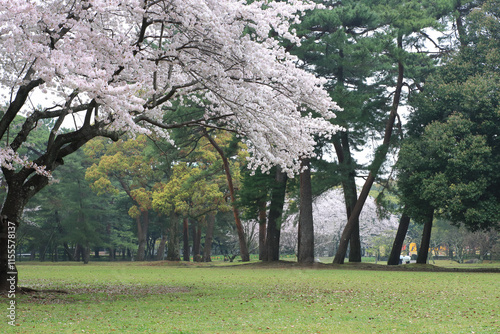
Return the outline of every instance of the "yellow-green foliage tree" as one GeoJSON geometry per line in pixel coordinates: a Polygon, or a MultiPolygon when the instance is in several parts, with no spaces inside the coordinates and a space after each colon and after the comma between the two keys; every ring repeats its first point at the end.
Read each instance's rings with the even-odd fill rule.
{"type": "Polygon", "coordinates": [[[129,215],[136,220],[138,241],[137,261],[144,261],[150,219],[149,214],[152,207],[152,186],[159,181],[162,173],[155,167],[158,163],[154,157],[145,154],[148,145],[146,136],[139,136],[135,139],[121,140],[111,144],[104,139],[96,139],[84,148],[86,154],[97,161],[86,171],[86,180],[91,182],[91,188],[98,194],[117,194],[121,191],[125,192],[134,204],[129,208],[129,215]]]}
{"type": "MultiPolygon", "coordinates": [[[[177,163],[173,168],[173,172],[169,182],[158,188],[153,194],[153,209],[163,215],[169,215],[172,226],[171,230],[177,231],[178,217],[184,218],[184,260],[190,259],[185,253],[189,253],[187,223],[190,219],[195,229],[193,241],[193,252],[195,259],[199,259],[201,231],[201,225],[206,225],[205,246],[203,260],[210,261],[210,256],[215,216],[219,212],[225,212],[231,209],[227,201],[227,188],[222,161],[215,149],[204,137],[197,142],[196,148],[191,151],[186,162],[177,163]]],[[[234,157],[231,167],[236,176],[237,184],[239,184],[240,161],[242,157],[241,154],[234,157]]],[[[232,137],[226,133],[221,133],[216,139],[221,145],[227,143],[232,137]]]]}

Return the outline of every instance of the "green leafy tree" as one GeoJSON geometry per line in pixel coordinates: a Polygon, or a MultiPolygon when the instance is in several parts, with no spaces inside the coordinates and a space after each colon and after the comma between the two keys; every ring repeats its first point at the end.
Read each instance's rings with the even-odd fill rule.
{"type": "MultiPolygon", "coordinates": [[[[405,188],[404,200],[412,206],[412,217],[423,217],[420,208],[426,207],[455,224],[462,224],[470,230],[497,228],[500,220],[500,194],[499,190],[500,174],[497,167],[500,161],[500,147],[497,137],[500,130],[500,117],[498,110],[500,100],[499,89],[500,75],[498,68],[500,57],[500,44],[497,37],[500,30],[500,8],[496,1],[486,1],[481,8],[471,11],[465,22],[461,36],[462,45],[427,83],[423,92],[415,97],[414,104],[417,110],[411,117],[408,127],[410,137],[400,155],[400,164],[402,172],[400,176],[400,187],[405,188]]],[[[421,251],[426,252],[424,246],[430,238],[430,229],[425,227],[421,251]]],[[[432,226],[432,220],[428,218],[425,225],[432,226]]],[[[424,254],[419,261],[424,262],[424,254]]]]}
{"type": "Polygon", "coordinates": [[[339,183],[343,186],[348,223],[334,262],[342,263],[349,243],[350,247],[349,259],[352,263],[361,261],[361,245],[359,235],[359,216],[372,185],[378,176],[390,148],[397,145],[397,140],[392,134],[398,115],[398,108],[403,96],[403,85],[416,90],[434,63],[429,55],[418,50],[422,49],[423,40],[430,38],[423,30],[430,27],[440,28],[438,20],[450,7],[441,2],[401,1],[344,1],[337,3],[322,1],[328,8],[312,11],[298,28],[299,35],[303,36],[302,46],[293,50],[308,67],[329,80],[328,86],[332,97],[345,110],[334,120],[345,129],[335,135],[329,145],[334,149],[337,159],[337,164],[318,164],[317,167],[329,167],[323,172],[318,174],[318,179],[326,189],[339,183]],[[372,162],[369,166],[360,166],[353,157],[354,152],[373,139],[383,141],[377,149],[372,162]],[[369,173],[362,191],[358,196],[356,186],[356,177],[362,173],[369,173]],[[328,175],[329,183],[325,183],[323,175],[328,175]],[[338,177],[331,177],[332,173],[338,177]]]}
{"type": "Polygon", "coordinates": [[[111,144],[104,144],[103,140],[92,145],[84,148],[86,154],[91,157],[98,158],[98,162],[93,164],[87,171],[85,178],[91,182],[91,187],[98,195],[107,194],[117,195],[122,191],[127,195],[133,204],[128,208],[128,213],[136,222],[138,242],[137,260],[142,261],[146,258],[146,250],[150,220],[150,212],[152,212],[152,188],[156,182],[161,181],[162,172],[155,168],[157,162],[155,158],[146,154],[148,144],[146,136],[139,136],[135,139],[122,140],[111,144]]]}

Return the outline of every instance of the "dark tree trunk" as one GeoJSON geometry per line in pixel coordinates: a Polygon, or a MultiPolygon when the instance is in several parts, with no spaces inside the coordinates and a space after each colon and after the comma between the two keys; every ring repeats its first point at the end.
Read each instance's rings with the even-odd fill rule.
{"type": "MultiPolygon", "coordinates": [[[[17,231],[24,207],[29,197],[15,181],[10,182],[7,178],[8,191],[0,213],[0,293],[5,294],[17,289],[18,276],[17,272],[17,268],[15,264],[15,258],[17,235],[17,231]]],[[[4,175],[10,172],[2,169],[4,175]]]]}
{"type": "Polygon", "coordinates": [[[417,263],[420,264],[426,264],[427,262],[428,255],[430,243],[432,226],[433,224],[433,210],[428,216],[424,224],[424,230],[423,228],[422,238],[420,246],[417,257],[417,263]]]}
{"type": "Polygon", "coordinates": [[[267,220],[266,203],[265,201],[259,203],[259,260],[264,260],[266,257],[266,224],[267,220]]]}
{"type": "Polygon", "coordinates": [[[399,263],[402,247],[404,243],[409,225],[410,221],[410,218],[404,211],[401,217],[399,224],[398,229],[393,245],[387,264],[390,265],[398,265],[399,263]]]}
{"type": "Polygon", "coordinates": [[[69,261],[74,261],[74,252],[71,251],[67,243],[65,241],[63,244],[64,251],[69,261]]]}
{"type": "Polygon", "coordinates": [[[167,260],[172,261],[180,261],[179,247],[178,230],[178,222],[179,220],[177,214],[171,214],[170,221],[168,227],[168,235],[167,256],[167,260]]]}
{"type": "Polygon", "coordinates": [[[196,262],[201,262],[202,258],[200,254],[201,252],[201,227],[198,221],[194,220],[192,220],[192,226],[193,246],[193,261],[196,262]]]}
{"type": "MultiPolygon", "coordinates": [[[[379,171],[381,166],[384,161],[388,151],[396,118],[403,85],[404,73],[404,66],[401,60],[398,63],[398,76],[397,83],[390,114],[386,124],[383,142],[377,151],[373,162],[370,168],[370,172],[367,178],[357,201],[352,211],[341,237],[338,249],[334,258],[333,263],[339,264],[343,264],[346,254],[350,238],[353,231],[356,220],[358,220],[376,176],[379,171]]],[[[398,48],[402,50],[402,36],[398,36],[398,48]]]]}
{"type": "Polygon", "coordinates": [[[183,222],[183,260],[188,262],[190,261],[190,257],[189,238],[189,219],[184,217],[183,222]]]}
{"type": "Polygon", "coordinates": [[[314,231],[312,205],[312,192],[311,181],[310,164],[309,159],[302,159],[301,166],[303,170],[300,175],[300,205],[298,245],[298,263],[314,263],[314,231]]]}
{"type": "Polygon", "coordinates": [[[146,256],[147,237],[148,233],[149,221],[149,215],[148,211],[142,211],[140,216],[136,220],[137,224],[138,242],[139,242],[137,254],[137,261],[144,261],[146,256]],[[141,220],[142,217],[142,222],[141,220]]]}
{"type": "Polygon", "coordinates": [[[240,255],[243,262],[247,262],[251,260],[250,259],[244,231],[239,215],[239,211],[237,207],[236,198],[233,183],[232,177],[228,160],[220,146],[211,138],[209,134],[205,130],[205,136],[216,150],[222,159],[227,181],[230,194],[233,212],[234,217],[239,241],[240,251],[240,255]]]}
{"type": "Polygon", "coordinates": [[[279,261],[279,248],[281,224],[281,217],[285,200],[286,191],[287,175],[281,171],[279,167],[276,168],[275,184],[272,189],[271,200],[267,229],[266,244],[266,261],[279,261]]]}
{"type": "Polygon", "coordinates": [[[74,255],[74,257],[73,257],[76,262],[80,262],[81,260],[81,245],[77,243],[75,246],[74,255]]]}
{"type": "Polygon", "coordinates": [[[108,249],[109,253],[109,261],[115,261],[116,257],[116,249],[112,247],[111,247],[108,249]]]}
{"type": "Polygon", "coordinates": [[[213,234],[215,222],[215,214],[211,214],[207,216],[207,229],[205,238],[205,242],[203,254],[203,262],[211,262],[211,252],[212,248],[213,234]]]}
{"type": "MultiPolygon", "coordinates": [[[[357,190],[355,180],[356,171],[351,154],[348,133],[344,131],[339,134],[339,138],[333,141],[336,153],[341,169],[342,185],[346,209],[347,221],[349,219],[356,203],[358,199],[357,196],[357,190]]],[[[349,262],[361,262],[361,247],[359,227],[359,218],[354,219],[349,244],[349,262]]]]}
{"type": "Polygon", "coordinates": [[[83,260],[84,264],[88,264],[90,260],[90,247],[88,246],[84,247],[82,247],[83,253],[83,260]]]}

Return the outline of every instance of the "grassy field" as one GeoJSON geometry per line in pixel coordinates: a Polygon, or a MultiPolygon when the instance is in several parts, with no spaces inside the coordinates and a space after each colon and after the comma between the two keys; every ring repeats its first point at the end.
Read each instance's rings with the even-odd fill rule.
{"type": "Polygon", "coordinates": [[[45,292],[23,295],[17,294],[16,327],[8,326],[6,316],[0,325],[0,333],[289,333],[500,333],[500,273],[494,273],[361,270],[351,265],[340,267],[321,265],[310,268],[284,263],[274,264],[220,265],[169,263],[103,263],[85,265],[72,263],[45,264],[31,263],[19,265],[21,286],[39,289],[62,289],[69,293],[45,292]]]}

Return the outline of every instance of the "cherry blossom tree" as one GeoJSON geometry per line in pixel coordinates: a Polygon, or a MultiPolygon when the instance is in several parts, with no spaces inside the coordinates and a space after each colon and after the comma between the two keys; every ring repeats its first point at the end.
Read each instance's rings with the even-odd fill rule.
{"type": "Polygon", "coordinates": [[[15,272],[15,266],[9,269],[7,251],[9,225],[17,226],[24,207],[30,198],[49,183],[50,172],[63,163],[63,158],[74,152],[92,138],[102,136],[117,140],[122,133],[162,134],[167,137],[169,129],[185,126],[200,126],[232,129],[245,138],[251,154],[250,166],[266,168],[277,164],[290,174],[300,169],[299,157],[313,154],[314,141],[313,134],[330,135],[337,130],[329,121],[337,107],[322,88],[323,81],[296,67],[296,59],[280,46],[280,40],[299,42],[289,25],[300,21],[300,15],[314,5],[294,0],[285,2],[220,0],[0,0],[0,84],[5,108],[0,120],[0,164],[8,189],[1,211],[0,289],[6,291],[7,272],[15,272]],[[202,107],[206,110],[203,117],[180,123],[164,123],[163,119],[174,99],[202,107]],[[40,121],[51,120],[52,129],[46,140],[46,148],[35,152],[31,158],[20,156],[19,149],[30,144],[30,135],[40,121]],[[15,117],[25,117],[21,129],[14,131],[10,127],[15,117]],[[321,114],[323,119],[300,115],[307,107],[321,114]],[[74,129],[63,131],[69,121],[74,123],[74,129]]]}

